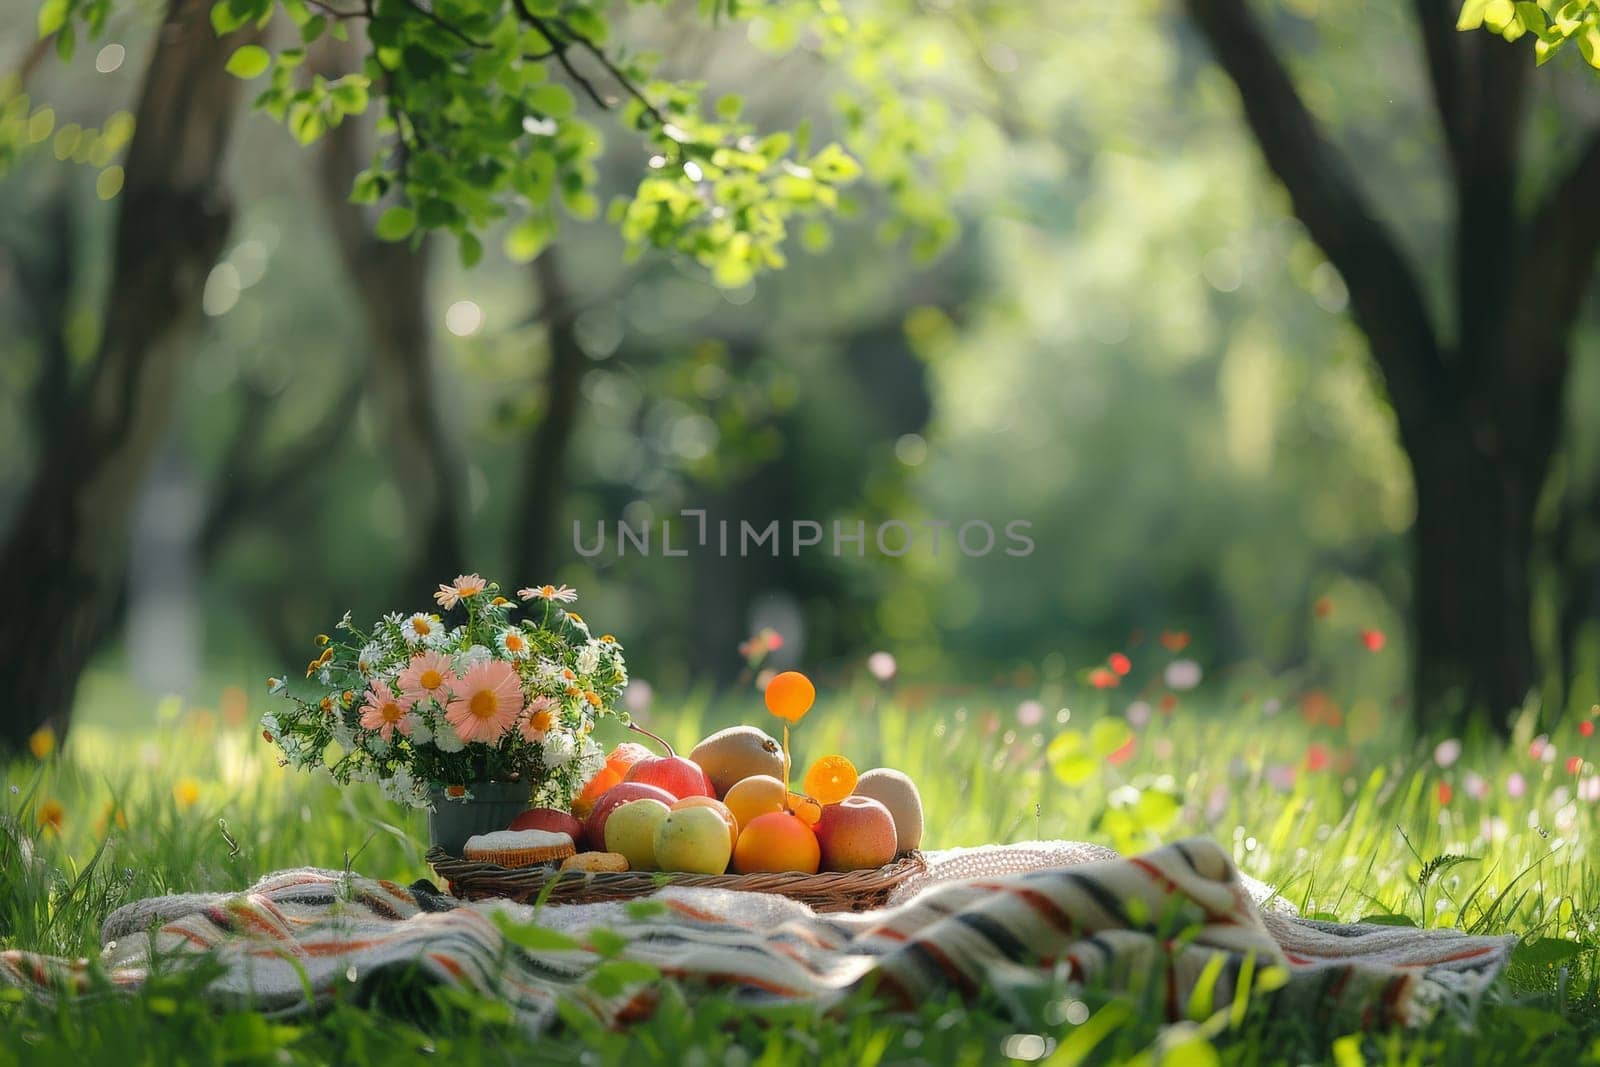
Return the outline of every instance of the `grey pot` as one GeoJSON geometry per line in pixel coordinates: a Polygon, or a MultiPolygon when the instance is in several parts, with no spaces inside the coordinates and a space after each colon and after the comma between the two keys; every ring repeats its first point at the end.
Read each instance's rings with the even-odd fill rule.
{"type": "Polygon", "coordinates": [[[458,857],[462,854],[466,840],[471,836],[507,829],[514,817],[529,807],[531,790],[527,782],[479,782],[467,786],[473,798],[467,801],[446,799],[443,787],[435,787],[429,792],[433,808],[428,817],[429,842],[458,857]]]}

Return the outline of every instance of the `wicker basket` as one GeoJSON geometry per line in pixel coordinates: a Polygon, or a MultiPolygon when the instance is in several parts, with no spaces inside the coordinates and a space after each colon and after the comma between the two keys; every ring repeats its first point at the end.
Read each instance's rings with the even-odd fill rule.
{"type": "Polygon", "coordinates": [[[905,852],[883,868],[839,873],[780,873],[711,875],[657,872],[599,872],[561,871],[549,866],[510,869],[495,864],[463,859],[434,846],[424,857],[456,897],[469,900],[497,897],[527,902],[542,898],[551,903],[589,903],[628,900],[646,896],[667,885],[728,889],[781,894],[803,903],[820,912],[863,911],[885,906],[892,891],[909,877],[927,870],[921,852],[905,852]]]}

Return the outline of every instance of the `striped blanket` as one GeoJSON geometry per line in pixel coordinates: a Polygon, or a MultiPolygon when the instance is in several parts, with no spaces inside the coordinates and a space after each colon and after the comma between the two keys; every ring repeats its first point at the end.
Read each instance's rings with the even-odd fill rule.
{"type": "Polygon", "coordinates": [[[1022,1013],[1030,993],[1067,981],[1156,995],[1169,1020],[1206,1017],[1255,995],[1332,1027],[1415,1025],[1450,1004],[1468,1013],[1504,965],[1514,940],[1403,928],[1311,922],[1281,907],[1260,907],[1224,850],[1198,838],[1129,858],[1059,842],[932,855],[932,876],[897,904],[869,913],[822,915],[784,897],[717,890],[666,888],[646,907],[613,903],[535,908],[504,902],[461,903],[422,881],[409,887],[341,872],[303,868],[270,875],[243,893],[163,897],[119,909],[104,924],[104,952],[97,961],[67,961],[16,950],[0,953],[0,980],[48,996],[73,995],[111,982],[128,988],[142,982],[155,957],[208,957],[220,965],[209,989],[217,1001],[277,1013],[299,1013],[366,986],[397,981],[441,983],[502,999],[529,1030],[548,1028],[562,1003],[614,1026],[649,1015],[668,980],[758,1004],[804,1000],[822,1011],[863,990],[894,1007],[910,1007],[952,991],[1022,1013]],[[1047,862],[1067,854],[1087,862],[1047,862]]]}

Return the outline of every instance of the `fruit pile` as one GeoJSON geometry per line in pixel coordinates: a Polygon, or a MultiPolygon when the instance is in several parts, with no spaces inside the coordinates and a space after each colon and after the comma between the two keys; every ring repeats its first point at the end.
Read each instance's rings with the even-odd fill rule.
{"type": "Polygon", "coordinates": [[[667,750],[660,756],[639,742],[620,743],[574,802],[574,810],[532,809],[514,819],[511,830],[534,829],[566,833],[579,851],[562,865],[584,870],[655,870],[708,874],[734,873],[848,871],[881,867],[920,844],[923,829],[922,802],[915,783],[900,771],[880,767],[860,775],[844,755],[825,755],[811,764],[796,792],[789,782],[788,727],[803,718],[816,698],[812,683],[798,671],[777,675],[764,691],[767,708],[785,724],[782,743],[755,726],[734,726],[705,737],[685,758],[652,734],[634,727],[667,750]]]}

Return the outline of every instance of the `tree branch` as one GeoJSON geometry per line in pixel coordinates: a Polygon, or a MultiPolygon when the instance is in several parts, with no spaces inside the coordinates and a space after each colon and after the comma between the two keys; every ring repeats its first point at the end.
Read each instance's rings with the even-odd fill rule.
{"type": "Polygon", "coordinates": [[[1462,106],[1461,35],[1455,28],[1456,11],[1459,7],[1457,0],[1412,0],[1429,72],[1431,91],[1440,120],[1452,166],[1458,173],[1462,165],[1465,136],[1463,128],[1462,106]]]}
{"type": "Polygon", "coordinates": [[[1382,372],[1404,436],[1420,435],[1441,394],[1453,387],[1419,284],[1396,241],[1369,206],[1343,156],[1321,132],[1264,31],[1243,0],[1186,0],[1191,16],[1209,42],[1218,62],[1239,89],[1247,121],[1271,169],[1289,192],[1295,212],[1342,277],[1349,291],[1353,316],[1367,336],[1374,358],[1382,372]]]}

